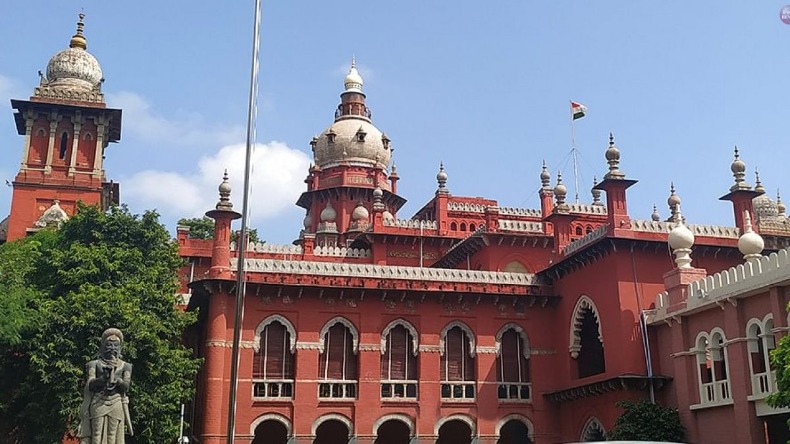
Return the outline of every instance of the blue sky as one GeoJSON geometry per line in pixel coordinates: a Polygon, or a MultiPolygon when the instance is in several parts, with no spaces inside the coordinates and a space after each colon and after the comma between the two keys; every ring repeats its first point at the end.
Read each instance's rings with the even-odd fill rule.
{"type": "MultiPolygon", "coordinates": [[[[400,177],[399,193],[410,201],[398,217],[407,218],[434,194],[439,161],[444,161],[453,195],[492,197],[503,206],[538,207],[539,170],[543,159],[571,185],[569,100],[581,101],[589,108],[588,116],[576,124],[582,202],[589,202],[593,174],[600,178],[607,170],[603,154],[612,130],[622,154],[621,170],[640,183],[629,190],[629,212],[633,218],[649,219],[654,202],[664,218],[670,180],[675,182],[689,223],[733,225],[731,204],[718,201],[733,182],[729,168],[734,144],[738,144],[753,185],[755,167],[772,198],[779,188],[790,201],[788,101],[790,27],[778,19],[783,2],[583,1],[326,2],[318,1],[264,1],[259,108],[251,225],[270,243],[288,243],[298,235],[303,214],[295,205],[310,158],[309,139],[330,124],[352,53],[356,56],[376,125],[391,137],[400,177]]],[[[80,9],[84,8],[88,49],[102,63],[109,106],[124,108],[122,141],[107,149],[106,176],[121,183],[121,197],[136,212],[156,207],[171,230],[178,216],[198,216],[214,204],[222,168],[231,168],[237,206],[241,207],[241,177],[250,57],[253,2],[161,1],[140,0],[133,2],[29,0],[6,6],[0,33],[0,103],[5,104],[5,117],[0,118],[0,177],[11,180],[18,169],[22,140],[15,132],[9,98],[28,98],[50,56],[67,46],[80,9]]],[[[10,188],[0,187],[0,216],[9,213],[10,188]]]]}

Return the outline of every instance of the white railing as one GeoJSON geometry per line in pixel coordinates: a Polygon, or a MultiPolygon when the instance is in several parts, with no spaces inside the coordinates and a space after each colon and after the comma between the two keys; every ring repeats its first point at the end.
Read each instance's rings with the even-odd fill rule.
{"type": "Polygon", "coordinates": [[[606,206],[602,205],[580,204],[573,203],[568,205],[571,213],[599,214],[603,215],[607,214],[607,210],[606,206]]]}
{"type": "Polygon", "coordinates": [[[414,380],[381,380],[381,398],[390,400],[395,399],[416,399],[418,391],[418,381],[414,380]]]}
{"type": "Polygon", "coordinates": [[[498,400],[512,400],[531,401],[531,383],[523,383],[501,382],[498,386],[498,400]]]}
{"type": "Polygon", "coordinates": [[[731,400],[729,382],[727,379],[722,381],[718,381],[701,384],[701,404],[719,404],[731,400]]]}
{"type": "Polygon", "coordinates": [[[371,257],[372,254],[370,249],[353,248],[330,246],[319,246],[314,248],[313,254],[316,256],[341,257],[360,258],[366,258],[371,257]]]}
{"type": "MultiPolygon", "coordinates": [[[[686,226],[697,236],[737,239],[740,235],[740,230],[736,227],[691,224],[686,226]]],[[[668,233],[678,224],[674,222],[631,219],[631,229],[634,231],[645,232],[668,233]]]]}
{"type": "Polygon", "coordinates": [[[540,222],[528,221],[508,220],[498,219],[498,228],[501,230],[526,232],[543,233],[543,224],[540,222]]]}
{"type": "Polygon", "coordinates": [[[771,393],[772,389],[770,381],[770,376],[768,372],[763,372],[751,375],[752,391],[752,397],[764,397],[771,393]]]}
{"type": "Polygon", "coordinates": [[[294,379],[253,379],[253,398],[291,399],[293,396],[294,379]]]}
{"type": "MultiPolygon", "coordinates": [[[[282,254],[297,255],[302,254],[302,247],[299,245],[277,245],[264,242],[249,242],[248,244],[247,251],[253,252],[266,253],[282,254]]],[[[237,242],[231,242],[230,247],[231,252],[237,250],[237,242]]]]}
{"type": "Polygon", "coordinates": [[[436,221],[425,221],[414,219],[383,219],[383,226],[391,226],[401,228],[406,228],[430,230],[436,230],[438,226],[436,221]]]}
{"type": "Polygon", "coordinates": [[[603,224],[586,234],[582,237],[571,242],[563,249],[563,255],[569,255],[574,252],[579,250],[584,247],[603,237],[607,234],[608,224],[603,224]]]}
{"type": "Polygon", "coordinates": [[[480,213],[484,213],[486,206],[481,204],[472,203],[452,202],[448,202],[448,211],[469,212],[480,213]]]}
{"type": "Polygon", "coordinates": [[[319,399],[355,399],[357,395],[357,380],[323,380],[318,383],[318,395],[319,399]]]}
{"type": "Polygon", "coordinates": [[[509,216],[516,216],[539,217],[543,216],[540,209],[517,208],[513,207],[499,207],[499,212],[500,216],[504,215],[509,216]]]}
{"type": "Polygon", "coordinates": [[[441,381],[441,396],[442,400],[474,400],[476,395],[476,385],[475,381],[441,381]]]}

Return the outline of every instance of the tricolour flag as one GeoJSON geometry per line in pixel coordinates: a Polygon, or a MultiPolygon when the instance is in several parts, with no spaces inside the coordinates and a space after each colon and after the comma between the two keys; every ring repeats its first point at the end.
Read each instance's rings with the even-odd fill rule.
{"type": "Polygon", "coordinates": [[[585,116],[587,111],[587,107],[583,104],[571,101],[571,105],[572,119],[575,120],[579,119],[585,116]]]}

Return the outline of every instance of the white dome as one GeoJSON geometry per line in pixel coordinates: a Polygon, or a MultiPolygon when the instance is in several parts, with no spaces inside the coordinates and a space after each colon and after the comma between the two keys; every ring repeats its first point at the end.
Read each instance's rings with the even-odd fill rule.
{"type": "Polygon", "coordinates": [[[56,87],[61,86],[65,88],[79,90],[88,92],[99,88],[103,75],[101,68],[96,58],[84,49],[77,47],[72,47],[61,51],[54,55],[50,60],[47,66],[47,79],[51,87],[56,87]]]}
{"type": "Polygon", "coordinates": [[[393,215],[387,210],[385,210],[382,215],[382,217],[383,221],[392,222],[396,221],[395,220],[393,215]]]}
{"type": "Polygon", "coordinates": [[[668,238],[668,243],[673,250],[682,249],[688,249],[693,246],[695,238],[694,234],[682,223],[678,223],[670,232],[668,238]]]}
{"type": "Polygon", "coordinates": [[[352,215],[352,221],[359,222],[364,222],[368,221],[369,217],[369,213],[367,209],[363,206],[361,202],[353,209],[352,215]]]}
{"type": "Polygon", "coordinates": [[[363,166],[386,168],[390,164],[391,154],[390,148],[385,147],[382,137],[382,132],[365,119],[351,117],[339,120],[335,122],[318,136],[314,146],[314,161],[322,169],[338,165],[342,163],[359,164],[363,166]],[[334,134],[332,143],[330,141],[330,132],[334,134]],[[364,136],[359,136],[358,133],[364,133],[364,136]]]}
{"type": "Polygon", "coordinates": [[[362,92],[362,88],[364,84],[364,82],[362,78],[359,74],[356,68],[355,62],[356,61],[352,60],[352,64],[348,73],[344,80],[345,91],[362,92]]]}
{"type": "Polygon", "coordinates": [[[335,222],[337,214],[331,203],[332,202],[327,202],[326,207],[321,211],[320,217],[322,222],[335,222]]]}
{"type": "Polygon", "coordinates": [[[750,225],[746,232],[738,239],[738,249],[744,256],[749,255],[757,255],[761,254],[764,248],[764,240],[760,235],[751,230],[750,225]]]}

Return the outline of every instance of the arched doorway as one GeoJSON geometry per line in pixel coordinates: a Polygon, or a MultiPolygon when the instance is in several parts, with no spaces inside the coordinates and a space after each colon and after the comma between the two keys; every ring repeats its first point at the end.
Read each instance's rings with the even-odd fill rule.
{"type": "Polygon", "coordinates": [[[411,433],[408,425],[402,421],[393,419],[391,419],[386,421],[378,427],[375,444],[409,444],[411,437],[411,433]]]}
{"type": "Polygon", "coordinates": [[[316,435],[313,444],[347,444],[349,440],[349,430],[346,424],[338,420],[330,419],[321,423],[316,430],[316,435]]]}
{"type": "Polygon", "coordinates": [[[272,419],[261,422],[255,429],[252,444],[287,444],[288,438],[288,432],[286,427],[282,422],[272,419]]]}
{"type": "Polygon", "coordinates": [[[501,427],[497,444],[532,444],[532,441],[529,437],[530,433],[527,425],[521,421],[514,419],[508,421],[501,427]]]}
{"type": "Polygon", "coordinates": [[[472,431],[469,425],[460,420],[451,420],[444,423],[439,430],[439,436],[436,444],[470,444],[472,439],[472,431]]]}

